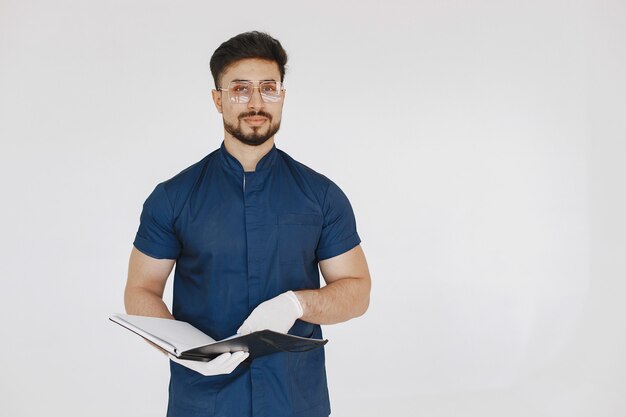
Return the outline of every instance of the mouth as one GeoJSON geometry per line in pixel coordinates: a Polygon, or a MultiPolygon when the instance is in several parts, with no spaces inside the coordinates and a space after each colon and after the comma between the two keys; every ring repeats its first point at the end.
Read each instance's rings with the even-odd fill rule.
{"type": "Polygon", "coordinates": [[[268,119],[265,117],[254,116],[252,117],[246,117],[242,119],[248,124],[252,126],[260,126],[264,124],[268,119]]]}

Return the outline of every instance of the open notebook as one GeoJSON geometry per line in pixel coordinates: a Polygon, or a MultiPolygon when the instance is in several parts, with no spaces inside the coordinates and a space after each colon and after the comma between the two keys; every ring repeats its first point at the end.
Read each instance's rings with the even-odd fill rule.
{"type": "Polygon", "coordinates": [[[269,330],[264,330],[241,336],[235,335],[220,341],[216,341],[190,324],[185,322],[160,318],[120,314],[114,314],[109,319],[114,322],[155,344],[178,358],[202,361],[208,361],[225,352],[246,351],[250,353],[247,361],[253,360],[254,358],[278,352],[305,352],[325,345],[328,340],[305,338],[276,332],[269,330]]]}

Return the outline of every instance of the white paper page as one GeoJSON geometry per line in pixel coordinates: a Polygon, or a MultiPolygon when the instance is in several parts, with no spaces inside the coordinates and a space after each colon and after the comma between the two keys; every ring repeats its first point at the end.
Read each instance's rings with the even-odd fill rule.
{"type": "Polygon", "coordinates": [[[151,317],[117,314],[110,317],[115,322],[134,331],[153,342],[174,355],[179,356],[181,352],[198,347],[207,345],[216,342],[211,337],[205,334],[188,323],[180,321],[151,317]]]}

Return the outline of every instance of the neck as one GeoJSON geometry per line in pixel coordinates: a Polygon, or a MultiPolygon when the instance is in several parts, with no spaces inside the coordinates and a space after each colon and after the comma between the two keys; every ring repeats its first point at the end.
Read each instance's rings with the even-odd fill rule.
{"type": "Polygon", "coordinates": [[[253,146],[247,145],[234,138],[231,135],[225,134],[224,144],[226,149],[233,157],[238,160],[243,167],[245,172],[251,172],[255,170],[258,163],[272,148],[274,144],[274,137],[271,138],[261,145],[257,146],[253,146]]]}

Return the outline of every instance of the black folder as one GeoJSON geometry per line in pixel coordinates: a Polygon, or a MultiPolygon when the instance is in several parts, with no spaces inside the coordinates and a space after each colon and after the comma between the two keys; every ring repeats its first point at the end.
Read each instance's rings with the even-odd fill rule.
{"type": "Polygon", "coordinates": [[[248,362],[259,357],[279,352],[305,352],[325,345],[328,340],[307,338],[265,330],[258,331],[247,335],[236,335],[220,341],[216,341],[188,323],[180,321],[151,317],[117,314],[111,316],[110,320],[153,343],[180,359],[200,361],[208,361],[226,352],[244,351],[249,352],[248,362]]]}
{"type": "Polygon", "coordinates": [[[305,352],[322,346],[326,344],[327,340],[304,338],[287,334],[280,333],[269,330],[262,330],[246,335],[224,340],[207,345],[182,352],[179,356],[180,359],[184,359],[204,361],[210,360],[226,352],[245,351],[250,353],[247,361],[266,355],[279,352],[305,352]]]}

